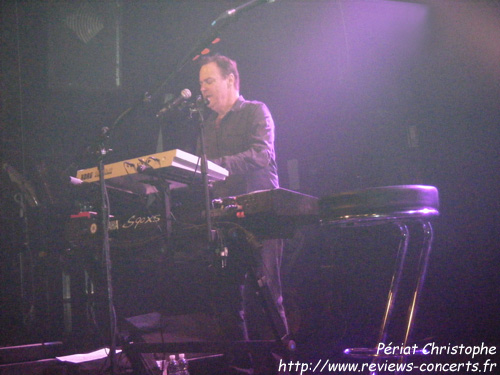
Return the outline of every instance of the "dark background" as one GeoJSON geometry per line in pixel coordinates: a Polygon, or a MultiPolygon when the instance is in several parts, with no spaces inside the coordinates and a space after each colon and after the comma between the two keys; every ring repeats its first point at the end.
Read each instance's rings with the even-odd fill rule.
{"type": "MultiPolygon", "coordinates": [[[[302,1],[284,0],[260,6],[242,15],[220,33],[221,41],[210,48],[238,61],[242,80],[241,93],[248,99],[266,101],[274,116],[277,136],[276,145],[282,187],[319,197],[364,187],[409,184],[434,185],[440,190],[441,214],[434,225],[436,235],[422,305],[417,318],[416,339],[458,344],[498,343],[499,283],[499,244],[500,26],[500,7],[497,1],[302,1]]],[[[38,271],[53,281],[36,283],[40,299],[49,299],[39,327],[46,327],[35,335],[26,333],[22,313],[26,303],[20,296],[19,254],[25,254],[25,223],[13,198],[17,188],[3,173],[1,219],[2,226],[1,313],[2,345],[59,338],[61,325],[49,323],[60,315],[60,291],[46,291],[60,279],[59,254],[66,246],[57,225],[68,219],[53,207],[67,194],[55,178],[48,181],[57,187],[52,201],[40,185],[40,164],[52,171],[71,173],[96,164],[83,151],[99,134],[102,126],[111,126],[121,113],[138,102],[146,92],[154,94],[151,102],[140,105],[127,116],[112,133],[110,162],[155,153],[159,127],[163,127],[165,149],[177,148],[189,149],[196,134],[196,125],[180,116],[159,120],[154,117],[167,93],[177,96],[184,87],[198,94],[196,64],[189,62],[176,74],[178,65],[220,13],[242,4],[240,1],[175,1],[43,2],[2,1],[1,94],[2,163],[6,162],[37,186],[42,206],[28,210],[33,261],[38,271]],[[79,36],[61,20],[79,13],[79,36]],[[156,90],[170,75],[175,77],[156,90]]],[[[335,230],[311,228],[302,232],[303,247],[297,237],[287,245],[293,250],[284,277],[300,335],[316,337],[340,344],[370,344],[373,327],[378,326],[394,250],[386,232],[371,229],[353,234],[335,230]]]]}

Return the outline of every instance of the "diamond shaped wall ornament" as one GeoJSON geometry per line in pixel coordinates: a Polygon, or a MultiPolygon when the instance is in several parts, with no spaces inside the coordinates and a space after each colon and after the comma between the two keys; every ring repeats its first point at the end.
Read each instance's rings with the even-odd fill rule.
{"type": "Polygon", "coordinates": [[[78,8],[75,12],[66,16],[63,21],[66,26],[74,32],[79,40],[86,44],[90,42],[104,27],[104,18],[100,15],[95,13],[87,3],[78,8]]]}

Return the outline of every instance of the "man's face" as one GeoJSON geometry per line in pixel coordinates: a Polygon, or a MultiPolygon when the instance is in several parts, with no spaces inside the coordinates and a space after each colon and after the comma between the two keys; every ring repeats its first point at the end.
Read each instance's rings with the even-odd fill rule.
{"type": "Polygon", "coordinates": [[[225,78],[222,76],[219,68],[215,62],[211,62],[200,67],[199,81],[200,79],[200,90],[204,98],[209,100],[208,107],[216,112],[220,114],[224,113],[227,109],[231,92],[234,90],[234,79],[232,74],[225,78]]]}

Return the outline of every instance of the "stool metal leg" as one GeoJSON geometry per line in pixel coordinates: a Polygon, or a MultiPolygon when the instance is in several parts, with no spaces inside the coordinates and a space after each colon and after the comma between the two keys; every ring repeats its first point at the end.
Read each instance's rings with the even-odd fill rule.
{"type": "MultiPolygon", "coordinates": [[[[396,256],[395,266],[386,303],[385,311],[381,327],[379,332],[378,343],[385,343],[393,310],[401,279],[403,272],[410,236],[408,228],[405,223],[396,222],[400,232],[400,240],[396,256]]],[[[377,357],[377,348],[350,348],[343,351],[345,352],[343,353],[356,357],[377,357]]]]}
{"type": "MultiPolygon", "coordinates": [[[[420,251],[416,282],[411,303],[409,306],[407,317],[407,323],[403,345],[403,347],[406,347],[410,339],[417,310],[419,298],[423,287],[427,271],[428,262],[431,250],[433,238],[433,230],[430,222],[422,222],[422,226],[424,235],[421,252],[420,251]]],[[[402,356],[398,363],[402,363],[406,360],[402,356]]],[[[403,374],[398,371],[394,374],[396,375],[403,374]]]]}
{"type": "MultiPolygon", "coordinates": [[[[387,336],[390,322],[391,322],[392,313],[404,268],[410,236],[407,225],[399,222],[396,223],[399,228],[401,237],[396,257],[395,268],[391,283],[387,300],[386,309],[380,331],[379,336],[378,343],[386,343],[387,336]]],[[[379,358],[375,351],[375,355],[371,363],[373,364],[378,362],[379,358]]],[[[369,375],[375,375],[378,373],[373,371],[369,375]]]]}
{"type": "Polygon", "coordinates": [[[396,257],[395,268],[394,274],[393,274],[387,300],[386,308],[378,339],[378,343],[385,343],[388,331],[388,326],[391,320],[392,313],[399,287],[404,267],[410,236],[408,228],[404,223],[396,223],[399,228],[401,237],[396,257]]]}
{"type": "Polygon", "coordinates": [[[404,346],[406,346],[410,338],[417,309],[418,303],[425,279],[433,240],[433,230],[430,222],[422,222],[422,225],[424,233],[424,237],[419,260],[417,278],[418,276],[416,283],[412,301],[408,311],[406,332],[404,340],[404,346]]]}
{"type": "MultiPolygon", "coordinates": [[[[392,278],[388,295],[383,319],[379,334],[378,344],[386,344],[390,327],[394,307],[404,269],[410,238],[409,230],[406,224],[399,222],[394,222],[399,228],[401,235],[396,257],[394,272],[392,278]]],[[[402,347],[407,347],[408,343],[410,339],[417,310],[418,304],[425,280],[433,239],[433,230],[429,221],[421,221],[424,234],[421,251],[419,255],[415,286],[406,319],[406,330],[402,347]]],[[[378,363],[380,359],[384,358],[387,356],[377,354],[377,349],[363,348],[350,348],[343,352],[354,357],[363,358],[372,357],[372,364],[378,363]]],[[[391,357],[399,357],[398,363],[404,363],[406,359],[404,355],[392,355],[391,357]]],[[[370,375],[377,375],[377,372],[370,372],[370,375]]],[[[393,374],[400,375],[399,370],[393,374]]]]}

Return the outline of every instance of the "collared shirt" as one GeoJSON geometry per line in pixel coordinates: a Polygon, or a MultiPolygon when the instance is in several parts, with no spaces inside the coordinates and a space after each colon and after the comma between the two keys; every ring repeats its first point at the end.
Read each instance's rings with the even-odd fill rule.
{"type": "Polygon", "coordinates": [[[231,109],[217,126],[216,121],[217,113],[211,113],[206,120],[204,125],[205,133],[205,148],[208,159],[225,168],[229,171],[229,177],[224,181],[214,183],[214,196],[223,197],[248,193],[257,190],[270,189],[279,187],[279,182],[275,157],[274,141],[275,133],[274,122],[268,108],[264,103],[256,101],[246,101],[241,95],[231,109]]]}

